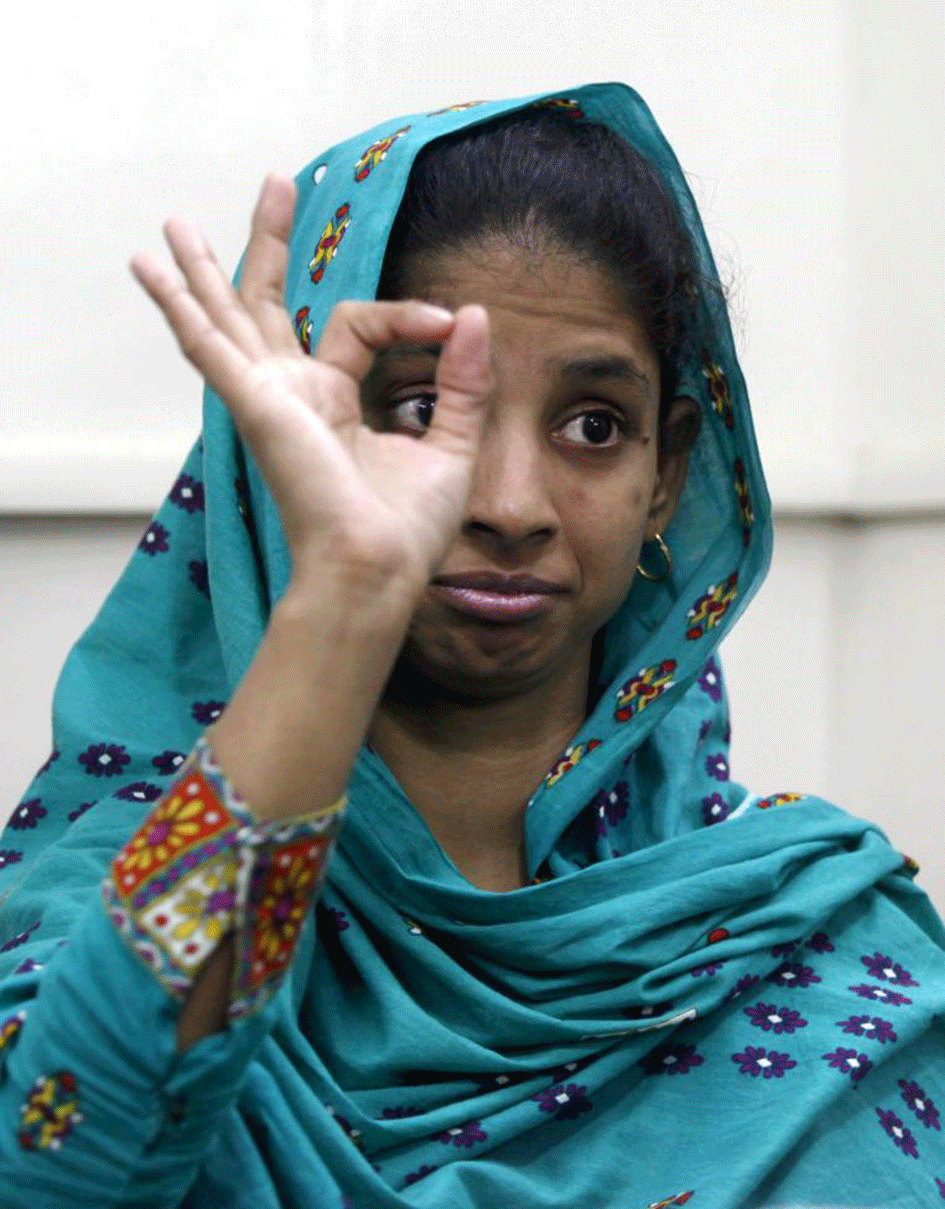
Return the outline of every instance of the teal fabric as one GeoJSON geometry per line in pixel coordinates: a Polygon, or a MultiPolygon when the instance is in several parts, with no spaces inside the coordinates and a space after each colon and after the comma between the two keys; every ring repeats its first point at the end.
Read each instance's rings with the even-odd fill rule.
{"type": "MultiPolygon", "coordinates": [[[[0,842],[0,1017],[25,1007],[28,1015],[8,1061],[24,1077],[57,1038],[80,1082],[111,1081],[101,1103],[140,1105],[142,1142],[117,1129],[106,1146],[101,1104],[55,1154],[19,1156],[6,1136],[0,1154],[68,1194],[69,1180],[53,1169],[76,1158],[73,1205],[97,1187],[117,1188],[111,1205],[372,1207],[734,1206],[933,1206],[945,1197],[944,925],[914,879],[916,868],[876,826],[790,784],[754,794],[729,777],[729,711],[716,649],[762,582],[772,551],[771,510],[730,328],[723,314],[703,363],[682,366],[684,389],[699,401],[704,419],[683,497],[666,539],[673,552],[672,576],[658,584],[638,578],[606,630],[596,706],[526,806],[528,887],[500,895],[477,890],[456,870],[377,753],[364,747],[351,774],[349,811],[321,898],[282,989],[262,1013],[174,1058],[172,1009],[153,979],[127,954],[94,898],[110,859],[138,826],[204,728],[220,713],[250,663],[291,570],[275,504],[220,400],[205,393],[202,435],[101,611],[68,656],[53,698],[53,754],[28,788],[0,842]],[[193,1125],[176,1132],[161,1114],[174,1096],[185,1095],[193,1125]],[[125,1012],[101,1021],[120,986],[125,1012]]],[[[336,301],[374,296],[387,238],[415,154],[437,136],[537,102],[569,103],[575,119],[608,124],[647,157],[675,193],[706,274],[716,273],[696,206],[676,158],[641,98],[624,84],[602,84],[391,119],[321,154],[298,175],[299,205],[291,242],[287,306],[311,349],[336,301]],[[337,241],[331,257],[316,255],[324,236],[337,241]],[[395,135],[382,157],[371,145],[395,135]]],[[[900,770],[889,769],[889,792],[909,792],[900,770]]]]}

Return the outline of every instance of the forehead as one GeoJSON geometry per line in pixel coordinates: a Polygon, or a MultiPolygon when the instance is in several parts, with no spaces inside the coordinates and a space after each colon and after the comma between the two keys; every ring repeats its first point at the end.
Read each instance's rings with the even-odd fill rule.
{"type": "Polygon", "coordinates": [[[629,311],[612,276],[580,253],[553,248],[534,248],[493,238],[455,249],[424,254],[406,263],[401,278],[401,295],[435,303],[453,310],[467,303],[480,303],[489,313],[494,345],[499,350],[513,348],[550,373],[582,362],[600,367],[609,363],[614,376],[637,377],[652,385],[658,372],[658,359],[642,325],[629,311]]]}

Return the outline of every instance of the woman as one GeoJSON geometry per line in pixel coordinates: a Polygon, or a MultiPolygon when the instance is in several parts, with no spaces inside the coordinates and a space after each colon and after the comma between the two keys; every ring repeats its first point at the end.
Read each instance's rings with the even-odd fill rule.
{"type": "Polygon", "coordinates": [[[875,827],[809,795],[748,793],[727,776],[728,713],[715,649],[762,579],[770,558],[770,510],[721,292],[697,211],[675,158],[638,95],[613,83],[504,102],[480,102],[385,123],[314,160],[295,182],[268,180],[233,294],[196,230],[176,220],[165,229],[184,284],[143,255],[133,267],[207,382],[202,435],[127,569],[65,664],[54,698],[54,748],[3,835],[1,1140],[4,1204],[203,1206],[932,1206],[945,1194],[943,1031],[945,931],[907,860],[875,827]]]}

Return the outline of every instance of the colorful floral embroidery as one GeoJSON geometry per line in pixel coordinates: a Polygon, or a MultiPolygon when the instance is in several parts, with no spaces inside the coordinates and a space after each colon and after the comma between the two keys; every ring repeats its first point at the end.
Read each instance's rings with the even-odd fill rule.
{"type": "Polygon", "coordinates": [[[804,795],[796,793],[777,793],[760,800],[756,804],[759,809],[767,809],[771,807],[787,804],[801,800],[804,795]]]}
{"type": "Polygon", "coordinates": [[[717,943],[729,938],[730,934],[729,929],[722,927],[717,927],[710,932],[707,938],[707,943],[717,943]]]}
{"type": "Polygon", "coordinates": [[[702,361],[702,371],[709,384],[712,406],[728,430],[732,430],[734,426],[734,416],[727,379],[720,365],[713,361],[708,352],[703,352],[702,361]]]}
{"type": "Polygon", "coordinates": [[[577,101],[572,99],[558,98],[547,98],[533,103],[532,107],[541,108],[548,108],[575,118],[581,118],[586,117],[577,101]]]}
{"type": "Polygon", "coordinates": [[[643,710],[650,703],[672,686],[674,682],[672,678],[677,665],[675,660],[667,659],[659,664],[641,670],[623,686],[619,693],[615,719],[619,721],[626,721],[643,710]]]}
{"type": "Polygon", "coordinates": [[[876,979],[882,979],[899,986],[915,987],[920,985],[907,970],[887,956],[875,952],[872,957],[865,956],[861,957],[861,962],[866,966],[869,976],[876,979]]]}
{"type": "Polygon", "coordinates": [[[573,1083],[560,1083],[532,1097],[538,1104],[541,1111],[554,1114],[556,1119],[573,1119],[590,1110],[592,1105],[586,1094],[586,1086],[573,1083]]]}
{"type": "Polygon", "coordinates": [[[784,1033],[791,1034],[796,1030],[807,1026],[809,1022],[803,1018],[798,1011],[785,1007],[778,1010],[775,1005],[759,1002],[753,1006],[744,1008],[744,1013],[749,1019],[752,1025],[759,1027],[766,1032],[771,1031],[779,1035],[784,1033]]]}
{"type": "Polygon", "coordinates": [[[673,1206],[680,1206],[685,1204],[694,1196],[694,1190],[689,1190],[672,1197],[666,1198],[649,1204],[645,1209],[669,1209],[673,1206]]]}
{"type": "Polygon", "coordinates": [[[669,1042],[656,1047],[641,1059],[640,1064],[649,1075],[671,1075],[689,1073],[692,1069],[703,1064],[704,1058],[697,1053],[694,1044],[669,1042]]]}
{"type": "Polygon", "coordinates": [[[851,1081],[855,1084],[862,1080],[871,1069],[873,1064],[866,1055],[855,1050],[842,1047],[838,1047],[834,1052],[823,1054],[822,1058],[828,1061],[830,1067],[850,1075],[851,1081]]]}
{"type": "Polygon", "coordinates": [[[545,784],[548,789],[555,784],[564,774],[577,765],[583,757],[601,745],[601,740],[593,739],[581,744],[571,745],[566,748],[564,753],[555,763],[547,776],[545,784]]]}
{"type": "Polygon", "coordinates": [[[732,1060],[739,1064],[740,1073],[746,1073],[756,1078],[760,1075],[767,1079],[783,1077],[786,1071],[796,1066],[796,1061],[792,1060],[788,1054],[766,1049],[762,1047],[745,1046],[745,1052],[732,1055],[732,1060]]]}
{"type": "Polygon", "coordinates": [[[937,1107],[917,1083],[900,1079],[898,1084],[902,1090],[901,1097],[908,1107],[917,1117],[924,1126],[937,1131],[941,1131],[940,1115],[937,1107]]]}
{"type": "Polygon", "coordinates": [[[457,104],[429,112],[426,116],[431,117],[458,112],[487,103],[482,100],[476,100],[457,104]]]}
{"type": "Polygon", "coordinates": [[[878,1107],[875,1110],[879,1118],[879,1122],[897,1147],[907,1156],[919,1158],[915,1138],[897,1115],[890,1110],[884,1110],[878,1107]]]}
{"type": "Polygon", "coordinates": [[[296,311],[294,323],[297,337],[306,356],[311,354],[311,336],[313,325],[310,316],[310,306],[303,306],[296,311]]]}
{"type": "Polygon", "coordinates": [[[77,1081],[72,1071],[60,1070],[48,1076],[40,1076],[35,1082],[27,1100],[21,1108],[21,1130],[18,1135],[19,1144],[23,1150],[38,1150],[42,1149],[59,1150],[63,1142],[84,1118],[78,1107],[77,1081]]]}
{"type": "Polygon", "coordinates": [[[475,1142],[487,1140],[487,1135],[481,1128],[481,1120],[473,1120],[460,1127],[454,1127],[436,1135],[437,1140],[445,1144],[451,1144],[457,1147],[471,1148],[475,1142]]]}
{"type": "Polygon", "coordinates": [[[365,180],[374,168],[380,164],[396,141],[412,128],[408,125],[401,128],[391,135],[376,141],[367,148],[355,164],[354,180],[359,183],[365,180]]]}
{"type": "Polygon", "coordinates": [[[0,1023],[0,1050],[10,1046],[21,1030],[26,1017],[26,1009],[21,1009],[0,1023]]]}
{"type": "Polygon", "coordinates": [[[744,547],[749,544],[754,518],[748,487],[747,478],[744,465],[740,458],[736,458],[734,462],[735,480],[735,487],[743,529],[742,537],[744,547]]]}
{"type": "Polygon", "coordinates": [[[710,585],[706,591],[687,612],[690,624],[686,632],[686,639],[691,640],[699,639],[716,626],[728,610],[737,595],[738,572],[733,572],[724,582],[710,585]]]}
{"type": "Polygon", "coordinates": [[[206,959],[228,933],[237,933],[229,1020],[238,1019],[267,1000],[290,960],[317,888],[346,800],[287,822],[258,824],[214,762],[206,736],[202,736],[163,799],[114,859],[102,887],[103,903],[121,933],[172,996],[183,998],[206,959]]]}
{"type": "Polygon", "coordinates": [[[921,871],[920,865],[911,857],[906,854],[902,854],[904,861],[902,868],[902,871],[912,876],[914,876],[921,871]]]}
{"type": "Polygon", "coordinates": [[[898,1039],[891,1023],[877,1017],[870,1017],[866,1015],[852,1016],[845,1020],[836,1022],[846,1035],[865,1036],[880,1042],[894,1041],[898,1039]]]}
{"type": "Polygon", "coordinates": [[[346,203],[338,208],[333,219],[328,222],[318,243],[308,266],[310,280],[316,284],[321,280],[326,269],[334,257],[341,242],[350,224],[350,205],[346,203]]]}

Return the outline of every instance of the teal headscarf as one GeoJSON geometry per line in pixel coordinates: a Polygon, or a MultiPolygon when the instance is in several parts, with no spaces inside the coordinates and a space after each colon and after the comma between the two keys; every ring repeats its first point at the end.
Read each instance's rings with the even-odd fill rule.
{"type": "MultiPolygon", "coordinates": [[[[771,512],[731,332],[717,298],[704,296],[717,336],[698,361],[680,367],[682,392],[697,398],[704,416],[681,501],[667,535],[673,572],[658,584],[638,578],[605,632],[595,708],[526,805],[527,887],[501,895],[476,889],[457,871],[376,751],[361,749],[349,785],[349,810],[323,891],[284,984],[261,1012],[175,1058],[165,1044],[165,1089],[215,1107],[214,1127],[201,1134],[189,1168],[162,1164],[157,1142],[141,1176],[150,1198],[117,1202],[217,1207],[551,1207],[907,1206],[936,1205],[945,1194],[943,1015],[945,1008],[945,928],[913,878],[917,868],[876,827],[790,785],[757,795],[729,779],[729,713],[716,649],[761,582],[771,555],[771,512]]],[[[68,656],[53,698],[53,754],[33,780],[1,839],[0,1016],[29,1006],[41,987],[43,962],[68,960],[70,934],[109,866],[246,672],[291,570],[273,499],[219,399],[206,391],[201,437],[99,614],[68,656]]],[[[652,164],[676,198],[705,277],[718,279],[696,206],[675,156],[639,95],[622,84],[599,84],[515,100],[471,103],[386,121],[318,157],[300,173],[286,299],[303,345],[310,350],[338,300],[374,298],[389,233],[416,153],[435,138],[532,105],[548,105],[614,129],[652,164]]]]}

